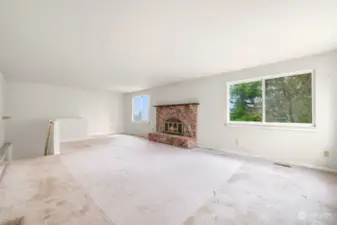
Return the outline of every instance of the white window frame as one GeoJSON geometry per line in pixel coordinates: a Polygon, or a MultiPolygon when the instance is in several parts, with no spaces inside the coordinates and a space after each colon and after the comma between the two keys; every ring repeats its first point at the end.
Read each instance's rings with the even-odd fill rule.
{"type": "Polygon", "coordinates": [[[316,109],[315,100],[316,96],[315,91],[315,69],[305,70],[287,73],[284,73],[266,76],[250,79],[246,79],[237,81],[227,82],[226,85],[227,91],[226,114],[226,125],[251,125],[255,126],[278,127],[302,128],[316,128],[316,109]],[[300,123],[285,123],[269,122],[265,122],[265,80],[283,77],[301,75],[301,74],[311,73],[312,97],[311,95],[312,103],[312,123],[308,124],[300,123]],[[230,86],[232,85],[246,83],[251,82],[255,82],[253,81],[258,81],[262,82],[262,122],[248,121],[230,121],[230,86]]]}
{"type": "Polygon", "coordinates": [[[133,123],[149,123],[150,121],[150,96],[148,95],[135,95],[133,96],[132,97],[132,112],[131,119],[133,123]],[[146,96],[148,97],[148,120],[144,120],[136,121],[134,119],[134,98],[137,97],[141,97],[141,103],[142,105],[143,97],[146,96]]]}

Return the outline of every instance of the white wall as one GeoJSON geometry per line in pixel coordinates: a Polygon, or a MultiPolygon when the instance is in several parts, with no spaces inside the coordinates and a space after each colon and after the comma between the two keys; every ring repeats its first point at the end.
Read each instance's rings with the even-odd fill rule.
{"type": "Polygon", "coordinates": [[[59,132],[59,139],[62,143],[62,141],[66,141],[79,140],[87,137],[88,135],[88,121],[87,119],[78,117],[79,118],[57,118],[57,119],[54,123],[54,125],[57,120],[59,128],[58,130],[59,132]]]}
{"type": "Polygon", "coordinates": [[[5,137],[5,127],[4,122],[6,122],[2,120],[2,116],[6,115],[5,114],[5,95],[6,81],[3,75],[0,72],[0,148],[3,146],[5,137]]]}
{"type": "Polygon", "coordinates": [[[91,91],[75,88],[42,84],[14,83],[8,81],[7,96],[8,115],[13,117],[6,122],[6,140],[13,143],[13,151],[14,159],[42,156],[43,154],[45,142],[47,134],[48,120],[50,119],[76,117],[81,117],[87,119],[87,124],[88,134],[117,133],[122,131],[122,95],[117,93],[109,92],[91,91]]]}
{"type": "Polygon", "coordinates": [[[150,94],[150,105],[165,103],[199,102],[198,129],[198,142],[200,146],[259,156],[274,160],[302,164],[312,165],[337,169],[337,153],[336,146],[337,128],[336,117],[337,93],[336,89],[337,79],[337,52],[327,54],[257,67],[210,77],[204,78],[169,86],[151,89],[139,92],[124,95],[124,132],[132,134],[146,136],[148,132],[155,131],[155,107],[150,108],[150,124],[138,123],[132,123],[131,119],[132,101],[132,96],[139,94],[150,94]],[[311,131],[307,130],[274,129],[253,126],[231,127],[225,125],[226,93],[226,82],[275,74],[305,70],[316,69],[316,120],[317,128],[311,131]],[[330,158],[323,157],[323,151],[330,151],[330,158]]]}

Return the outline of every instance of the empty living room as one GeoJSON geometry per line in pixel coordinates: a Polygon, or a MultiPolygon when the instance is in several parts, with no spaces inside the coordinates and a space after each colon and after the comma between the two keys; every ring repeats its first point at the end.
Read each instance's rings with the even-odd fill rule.
{"type": "Polygon", "coordinates": [[[74,0],[0,0],[0,225],[267,225],[337,225],[337,0],[74,0]]]}

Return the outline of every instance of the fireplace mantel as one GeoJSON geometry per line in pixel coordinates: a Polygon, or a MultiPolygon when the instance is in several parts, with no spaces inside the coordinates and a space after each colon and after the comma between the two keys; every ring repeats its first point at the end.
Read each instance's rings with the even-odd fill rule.
{"type": "Polygon", "coordinates": [[[174,106],[189,105],[199,105],[199,103],[195,102],[191,102],[193,103],[183,103],[169,104],[165,104],[153,105],[153,107],[165,107],[174,106]]]}

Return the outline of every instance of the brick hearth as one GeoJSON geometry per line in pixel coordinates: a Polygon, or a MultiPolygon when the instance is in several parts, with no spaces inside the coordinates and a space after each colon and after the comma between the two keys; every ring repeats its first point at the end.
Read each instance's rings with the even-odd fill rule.
{"type": "Polygon", "coordinates": [[[184,148],[192,148],[196,146],[197,130],[197,115],[198,103],[187,103],[185,104],[157,105],[156,106],[156,132],[148,135],[150,141],[158,142],[184,148]],[[177,121],[183,124],[183,131],[181,135],[177,135],[176,133],[169,133],[166,126],[167,126],[168,121],[177,121]]]}

